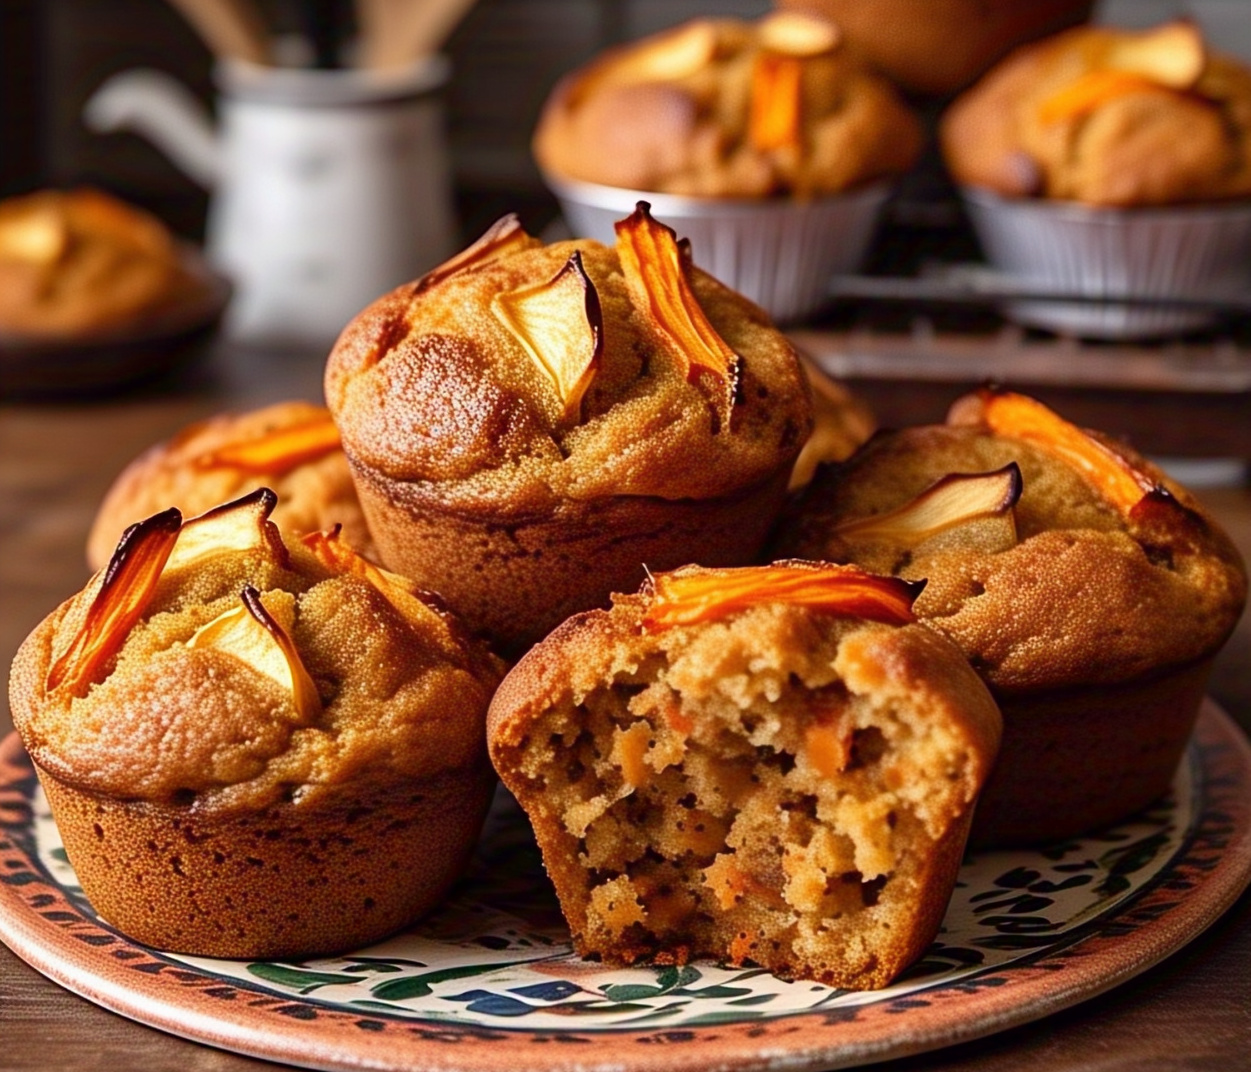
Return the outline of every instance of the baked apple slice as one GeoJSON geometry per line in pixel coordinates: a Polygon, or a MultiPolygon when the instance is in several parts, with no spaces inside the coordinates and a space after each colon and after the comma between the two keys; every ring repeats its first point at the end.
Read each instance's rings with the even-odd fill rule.
{"type": "Polygon", "coordinates": [[[340,436],[328,410],[322,410],[320,414],[306,421],[274,430],[262,436],[224,445],[195,458],[192,464],[198,469],[228,468],[256,474],[276,475],[284,473],[341,448],[340,436]]]}
{"type": "Polygon", "coordinates": [[[541,245],[540,241],[526,233],[515,213],[510,213],[502,217],[493,224],[472,244],[420,278],[413,289],[414,295],[424,293],[445,280],[457,274],[486,264],[505,256],[541,245]]]}
{"type": "Polygon", "coordinates": [[[627,286],[635,303],[684,369],[688,381],[699,386],[708,398],[721,429],[729,427],[738,376],[738,355],[719,335],[700,306],[689,279],[689,245],[679,243],[673,230],[653,219],[648,203],[640,200],[633,215],[615,224],[616,244],[627,286]]]}
{"type": "Polygon", "coordinates": [[[955,473],[944,476],[914,498],[893,510],[868,517],[848,520],[835,527],[834,533],[846,543],[884,543],[901,550],[913,549],[950,530],[977,527],[976,534],[970,533],[979,548],[989,551],[1007,550],[1017,543],[1014,509],[1023,487],[1019,466],[1013,462],[999,470],[974,474],[955,473]]]}
{"type": "Polygon", "coordinates": [[[211,510],[183,523],[176,543],[165,567],[170,570],[184,567],[216,554],[252,550],[265,550],[284,566],[288,560],[288,553],[277,528],[269,519],[278,499],[270,488],[260,488],[245,496],[211,510]]]}
{"type": "Polygon", "coordinates": [[[559,400],[558,423],[576,423],[580,417],[582,399],[599,366],[603,347],[603,319],[597,290],[585,272],[580,251],[575,251],[560,272],[549,282],[496,295],[491,304],[492,312],[523,347],[544,379],[551,384],[559,400]]]}
{"type": "Polygon", "coordinates": [[[722,618],[760,604],[780,602],[842,616],[851,616],[900,625],[916,621],[911,606],[926,583],[870,574],[852,566],[789,560],[762,566],[721,569],[677,570],[652,577],[652,602],[642,619],[646,629],[661,629],[722,618]]]}
{"type": "Polygon", "coordinates": [[[800,57],[811,57],[833,52],[841,43],[841,33],[837,24],[816,16],[797,11],[775,11],[765,16],[758,24],[759,41],[762,48],[777,54],[800,57]]]}
{"type": "Polygon", "coordinates": [[[225,612],[196,631],[187,643],[189,648],[198,649],[212,648],[237,658],[290,693],[300,724],[307,725],[323,710],[318,690],[302,661],[288,631],[263,604],[260,593],[255,587],[247,586],[241,592],[241,605],[225,612]]]}

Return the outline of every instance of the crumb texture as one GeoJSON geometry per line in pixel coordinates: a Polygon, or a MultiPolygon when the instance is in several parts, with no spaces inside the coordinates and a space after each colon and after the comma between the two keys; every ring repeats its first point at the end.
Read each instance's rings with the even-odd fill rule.
{"type": "Polygon", "coordinates": [[[596,612],[550,638],[514,671],[493,704],[489,734],[496,768],[530,815],[579,950],[627,964],[641,957],[671,962],[703,955],[848,987],[882,987],[925,947],[945,910],[975,797],[998,748],[998,713],[981,683],[948,643],[920,625],[897,628],[813,615],[777,605],[756,607],[729,621],[642,635],[624,625],[637,608],[620,600],[611,613],[596,612]]]}

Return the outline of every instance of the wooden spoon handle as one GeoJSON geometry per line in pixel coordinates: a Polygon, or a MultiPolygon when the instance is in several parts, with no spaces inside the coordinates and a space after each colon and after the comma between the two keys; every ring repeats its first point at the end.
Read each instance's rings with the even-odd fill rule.
{"type": "Polygon", "coordinates": [[[437,52],[477,0],[358,0],[360,21],[363,28],[362,66],[376,69],[409,65],[419,58],[437,52]]]}
{"type": "Polygon", "coordinates": [[[262,64],[270,62],[270,51],[268,34],[259,11],[251,0],[170,0],[197,32],[216,56],[262,64]]]}

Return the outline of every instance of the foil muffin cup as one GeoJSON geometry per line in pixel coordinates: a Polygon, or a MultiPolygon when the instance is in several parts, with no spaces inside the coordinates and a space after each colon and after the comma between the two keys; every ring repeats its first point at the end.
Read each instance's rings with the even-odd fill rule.
{"type": "Polygon", "coordinates": [[[880,183],[846,194],[809,200],[700,198],[649,192],[560,179],[547,174],[546,181],[560,202],[564,216],[574,235],[611,244],[615,241],[614,223],[628,216],[640,200],[649,202],[653,216],[690,240],[695,264],[760,306],[777,322],[797,321],[813,313],[829,299],[830,277],[858,269],[870,245],[880,211],[891,190],[891,183],[880,183]]]}
{"type": "Polygon", "coordinates": [[[1016,278],[1023,288],[1110,298],[1106,301],[1019,300],[1005,303],[1005,314],[1023,324],[1086,337],[1131,339],[1173,334],[1208,326],[1219,318],[1219,310],[1174,304],[1130,304],[1113,300],[1119,296],[1206,299],[1244,289],[1251,283],[1251,203],[1138,209],[1096,207],[1067,202],[1006,199],[985,190],[964,188],[963,201],[991,266],[1016,278]]]}

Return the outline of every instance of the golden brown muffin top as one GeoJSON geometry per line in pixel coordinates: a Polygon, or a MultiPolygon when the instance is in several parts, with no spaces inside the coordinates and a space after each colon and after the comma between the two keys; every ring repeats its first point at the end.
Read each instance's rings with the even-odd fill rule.
{"type": "Polygon", "coordinates": [[[92,570],[106,566],[125,527],[173,505],[185,516],[195,516],[265,485],[279,496],[271,519],[284,531],[297,535],[342,525],[342,539],[367,557],[373,557],[372,544],[336,429],[326,408],[302,401],[287,401],[244,413],[218,415],[186,427],[169,440],[151,447],[127,466],[110,487],[98,509],[87,543],[87,561],[92,570]]]}
{"type": "Polygon", "coordinates": [[[1099,27],[1079,27],[1014,52],[953,104],[942,120],[941,141],[948,164],[957,181],[1014,197],[1037,196],[1104,206],[1147,206],[1214,201],[1251,196],[1251,69],[1231,58],[1209,53],[1196,26],[1180,20],[1138,33],[1099,27]]]}
{"type": "Polygon", "coordinates": [[[1025,396],[984,391],[956,402],[947,424],[878,434],[847,462],[820,472],[780,537],[781,552],[838,561],[929,583],[914,605],[920,617],[955,640],[999,693],[1126,681],[1210,655],[1223,643],[1240,616],[1246,597],[1246,572],[1233,544],[1190,494],[1126,446],[1097,433],[1083,432],[1025,396]]]}
{"type": "Polygon", "coordinates": [[[174,239],[158,219],[99,191],[85,188],[66,192],[47,190],[0,202],[0,331],[23,335],[59,337],[88,334],[122,327],[193,292],[198,285],[180,264],[174,239]]]}
{"type": "Polygon", "coordinates": [[[587,240],[542,245],[508,217],[447,265],[377,301],[347,327],[329,357],[326,396],[352,465],[419,487],[446,505],[546,510],[561,500],[591,500],[618,495],[706,499],[754,486],[791,464],[812,428],[810,391],[792,346],[760,309],[692,265],[683,244],[642,209],[620,224],[615,249],[587,240]]]}
{"type": "MultiPolygon", "coordinates": [[[[662,660],[668,685],[693,699],[718,694],[741,707],[756,699],[776,699],[791,679],[815,690],[841,680],[858,693],[923,709],[938,704],[963,728],[974,760],[969,770],[977,783],[987,774],[998,750],[1001,722],[998,709],[957,648],[917,622],[910,609],[918,586],[825,563],[779,562],[768,566],[721,569],[691,567],[658,576],[636,594],[614,595],[612,608],[575,614],[525,655],[510,671],[491,702],[487,734],[493,750],[514,747],[534,714],[563,704],[580,704],[595,690],[649,679],[647,668],[662,660]]],[[[799,728],[773,717],[750,731],[755,745],[800,752],[799,728]]]]}
{"type": "Polygon", "coordinates": [[[484,713],[499,675],[499,664],[426,597],[353,553],[335,534],[314,533],[286,547],[271,520],[274,493],[265,489],[185,523],[175,509],[155,515],[128,531],[109,566],[44,621],[23,644],[14,663],[10,689],[14,719],[28,750],[39,766],[81,789],[121,798],[233,811],[319,797],[356,781],[419,780],[484,761],[484,713]]]}
{"type": "Polygon", "coordinates": [[[732,19],[701,19],[610,51],[559,82],[546,104],[532,144],[539,165],[556,177],[653,192],[716,197],[809,196],[841,192],[909,169],[921,150],[920,124],[885,80],[873,75],[841,40],[837,26],[820,18],[792,13],[774,13],[755,23],[732,19]]]}

